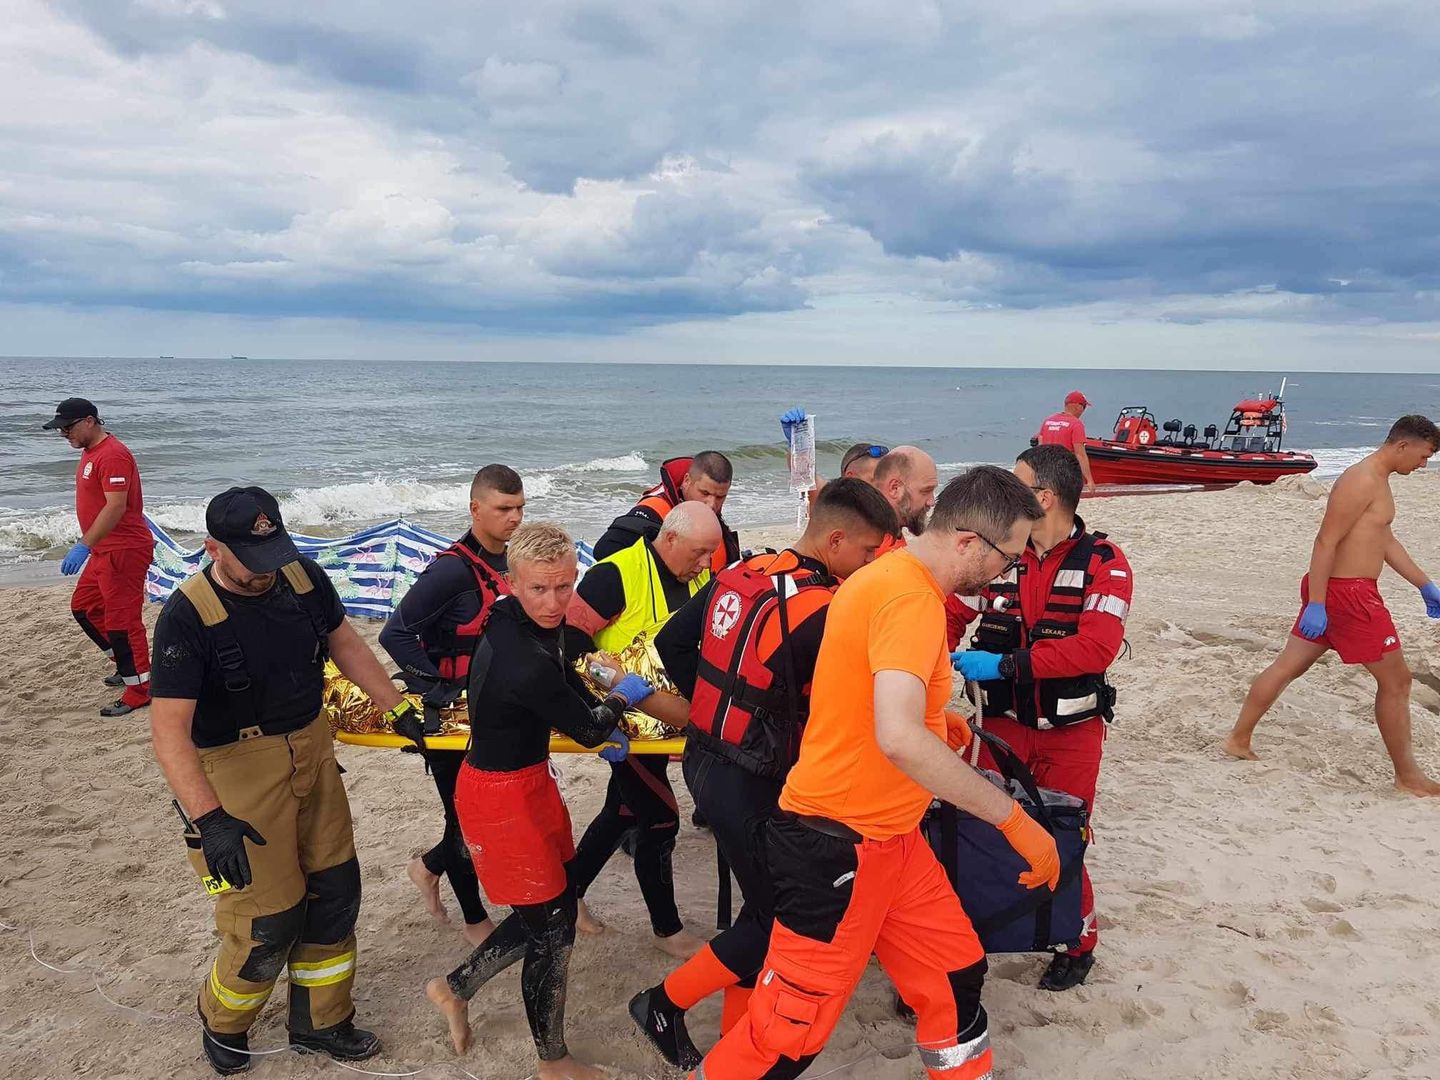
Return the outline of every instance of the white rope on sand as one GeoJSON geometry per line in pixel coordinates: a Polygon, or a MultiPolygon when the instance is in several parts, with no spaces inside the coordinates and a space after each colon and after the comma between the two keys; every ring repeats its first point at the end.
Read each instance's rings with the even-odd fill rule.
{"type": "MultiPolygon", "coordinates": [[[[106,992],[98,977],[85,967],[62,968],[46,962],[37,953],[33,931],[27,928],[0,922],[0,932],[24,932],[27,936],[29,953],[33,961],[42,968],[63,976],[84,975],[92,980],[92,989],[111,1006],[149,1022],[184,1023],[204,1029],[198,1017],[172,1013],[154,1013],[119,1002],[106,992]]],[[[448,1062],[424,1065],[404,1071],[383,1071],[371,1070],[323,1056],[322,1063],[365,1076],[402,1080],[434,1072],[456,1073],[471,1080],[483,1080],[456,1063],[448,1062]]],[[[859,1066],[872,1062],[877,1053],[886,1057],[923,1048],[923,1044],[910,1041],[872,1051],[863,1057],[817,1074],[808,1074],[803,1080],[822,1080],[848,1073],[859,1066]]],[[[267,1050],[243,1050],[226,1046],[227,1050],[254,1058],[293,1052],[304,1052],[299,1046],[289,1045],[267,1050]]],[[[520,1080],[539,1080],[533,1072],[520,1080]]],[[[647,1080],[658,1080],[647,1073],[647,1080]]]]}
{"type": "MultiPolygon", "coordinates": [[[[172,1013],[154,1013],[122,1003],[108,994],[94,972],[84,967],[59,967],[44,960],[38,955],[33,931],[25,927],[0,922],[0,932],[24,932],[27,936],[29,953],[33,961],[44,969],[63,976],[84,975],[92,980],[92,989],[106,1002],[116,1008],[150,1022],[185,1023],[203,1029],[203,1024],[197,1017],[172,1013]]],[[[380,1071],[367,1069],[324,1056],[321,1062],[361,1075],[402,1080],[428,1073],[458,1074],[471,1080],[483,1080],[456,1063],[446,1062],[425,1065],[404,1071],[380,1071]]],[[[243,1050],[226,1046],[227,1050],[254,1058],[293,1052],[301,1053],[304,1049],[291,1043],[278,1048],[266,1050],[243,1050]]],[[[521,1080],[536,1080],[535,1075],[531,1074],[521,1080]]]]}

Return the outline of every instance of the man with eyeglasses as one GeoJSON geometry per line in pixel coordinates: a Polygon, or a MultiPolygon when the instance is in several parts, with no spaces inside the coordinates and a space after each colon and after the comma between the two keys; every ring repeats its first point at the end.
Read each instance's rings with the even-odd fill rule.
{"type": "MultiPolygon", "coordinates": [[[[1044,511],[1023,552],[975,597],[950,597],[946,604],[950,646],[957,647],[969,622],[980,619],[969,650],[953,654],[954,665],[968,679],[978,681],[985,697],[984,727],[1003,738],[1028,765],[1039,784],[1083,799],[1093,814],[1102,750],[1116,697],[1104,674],[1121,651],[1133,590],[1132,570],[1121,550],[1101,533],[1090,533],[1075,512],[1085,483],[1077,458],[1065,447],[1043,444],[1019,455],[1014,474],[1034,492],[1044,511]]],[[[1076,950],[1057,953],[1039,985],[1058,992],[1083,983],[1092,967],[1098,938],[1089,872],[1081,882],[1085,930],[1076,950]]],[[[981,764],[995,768],[987,749],[982,749],[981,764]]]]}
{"type": "Polygon", "coordinates": [[[123,687],[121,698],[99,710],[102,717],[120,717],[150,703],[150,656],[142,616],[146,575],[153,557],[154,540],[144,517],[140,477],[133,455],[121,441],[106,430],[93,402],[74,396],[61,402],[42,430],[58,430],[81,455],[76,474],[76,511],[82,535],[61,561],[63,575],[81,574],[71,599],[72,614],[84,632],[115,665],[115,671],[105,679],[106,686],[123,687]]]}
{"type": "Polygon", "coordinates": [[[981,997],[987,965],[980,942],[919,826],[935,795],[994,825],[1027,865],[1017,880],[1028,889],[1057,884],[1060,865],[1053,838],[1001,789],[987,782],[947,745],[946,707],[954,680],[945,640],[944,598],[953,591],[977,589],[1022,549],[1041,512],[1035,497],[1014,475],[993,466],[979,466],[953,479],[937,499],[927,528],[904,548],[859,569],[841,585],[829,607],[812,683],[809,717],[776,811],[764,824],[763,843],[775,901],[775,920],[763,968],[743,1019],[726,1033],[691,1075],[693,1080],[794,1080],[820,1054],[873,955],[917,1014],[915,1042],[930,1080],[982,1080],[992,1074],[990,1036],[981,997]]]}

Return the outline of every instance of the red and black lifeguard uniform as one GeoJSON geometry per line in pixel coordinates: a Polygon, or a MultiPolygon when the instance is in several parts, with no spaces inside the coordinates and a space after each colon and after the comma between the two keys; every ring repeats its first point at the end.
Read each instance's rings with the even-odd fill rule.
{"type": "Polygon", "coordinates": [[[828,607],[837,583],[821,562],[788,550],[755,556],[725,569],[672,617],[656,637],[656,647],[670,677],[692,704],[683,769],[687,784],[741,890],[743,902],[737,919],[649,994],[637,1021],[672,1063],[692,1068],[699,1060],[668,1042],[664,1028],[684,1031],[667,1006],[684,1011],[716,991],[727,990],[726,1021],[738,1019],[748,994],[730,994],[730,987],[752,988],[765,959],[774,917],[773,889],[760,842],[760,829],[776,809],[785,778],[797,758],[828,607]]]}
{"type": "Polygon", "coordinates": [[[467,1000],[489,979],[523,957],[521,990],[539,1057],[547,1061],[565,1057],[564,1007],[569,958],[575,935],[577,901],[569,870],[574,853],[569,814],[549,768],[549,740],[552,727],[585,746],[599,746],[615,728],[624,708],[615,698],[596,706],[564,654],[562,628],[546,629],[533,622],[512,595],[495,602],[469,673],[468,702],[472,728],[471,743],[458,777],[455,799],[460,824],[480,882],[492,902],[510,906],[513,912],[446,980],[454,993],[467,1000]]]}
{"type": "MultiPolygon", "coordinates": [[[[985,695],[984,727],[1003,738],[1025,762],[1039,784],[1084,799],[1092,816],[1106,731],[1113,716],[1114,692],[1103,675],[1121,651],[1133,590],[1132,570],[1122,551],[1101,533],[1088,533],[1078,516],[1071,536],[1042,556],[1029,546],[1019,566],[986,587],[980,597],[950,597],[946,606],[950,648],[957,648],[970,622],[980,619],[970,647],[1015,657],[1016,677],[980,683],[985,695]]],[[[1098,941],[1091,882],[1087,871],[1081,887],[1085,929],[1076,957],[1093,951],[1098,941]]],[[[997,766],[983,747],[980,762],[989,769],[997,766]]]]}
{"type": "MultiPolygon", "coordinates": [[[[473,656],[494,602],[508,591],[506,554],[488,552],[469,531],[460,540],[438,555],[413,583],[380,633],[379,642],[399,666],[409,690],[452,701],[465,686],[473,656]]],[[[445,810],[445,829],[441,840],[421,857],[426,868],[432,875],[447,877],[468,924],[478,924],[487,918],[473,866],[459,826],[454,800],[457,779],[465,757],[464,751],[425,750],[425,758],[445,810]]]]}
{"type": "MultiPolygon", "coordinates": [[[[654,540],[670,510],[684,501],[680,487],[691,466],[693,456],[668,459],[661,465],[660,482],[645,492],[635,506],[615,519],[592,548],[597,561],[633,545],[639,536],[654,540]]],[[[716,573],[739,558],[741,551],[737,533],[721,519],[722,541],[712,557],[711,572],[716,573]]]]}
{"type": "Polygon", "coordinates": [[[93,545],[71,598],[71,611],[78,624],[105,654],[113,659],[124,688],[121,702],[133,708],[149,702],[150,656],[142,614],[146,577],[153,558],[154,539],[144,517],[140,476],[133,455],[115,435],[106,434],[98,444],[83,451],[76,472],[76,512],[82,535],[88,531],[106,505],[108,493],[124,493],[125,510],[112,530],[93,545]]]}

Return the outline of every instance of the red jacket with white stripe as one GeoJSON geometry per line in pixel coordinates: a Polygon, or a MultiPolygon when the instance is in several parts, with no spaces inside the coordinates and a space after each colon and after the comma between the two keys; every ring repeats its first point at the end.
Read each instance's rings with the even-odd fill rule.
{"type": "Polygon", "coordinates": [[[1071,535],[1042,557],[1028,546],[1019,567],[986,586],[979,597],[950,596],[946,606],[950,649],[959,647],[971,622],[981,620],[973,647],[1015,656],[1017,678],[983,684],[990,706],[1040,728],[1059,726],[1106,713],[1104,702],[1092,699],[1090,682],[1097,682],[1121,651],[1133,592],[1132,569],[1120,548],[1102,534],[1088,534],[1078,516],[1071,535]]]}

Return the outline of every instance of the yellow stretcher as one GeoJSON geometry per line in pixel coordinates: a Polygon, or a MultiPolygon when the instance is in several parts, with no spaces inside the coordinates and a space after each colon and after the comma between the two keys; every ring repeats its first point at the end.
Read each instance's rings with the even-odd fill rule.
{"type": "MultiPolygon", "coordinates": [[[[412,745],[409,739],[392,733],[357,733],[340,730],[334,734],[337,740],[345,744],[365,747],[396,748],[412,745]]],[[[681,736],[657,739],[631,740],[631,754],[681,754],[685,745],[685,738],[681,736]]],[[[434,750],[465,751],[468,747],[468,735],[453,734],[426,737],[427,747],[434,750]]],[[[595,753],[599,748],[585,748],[567,737],[551,733],[550,753],[595,753]]]]}

